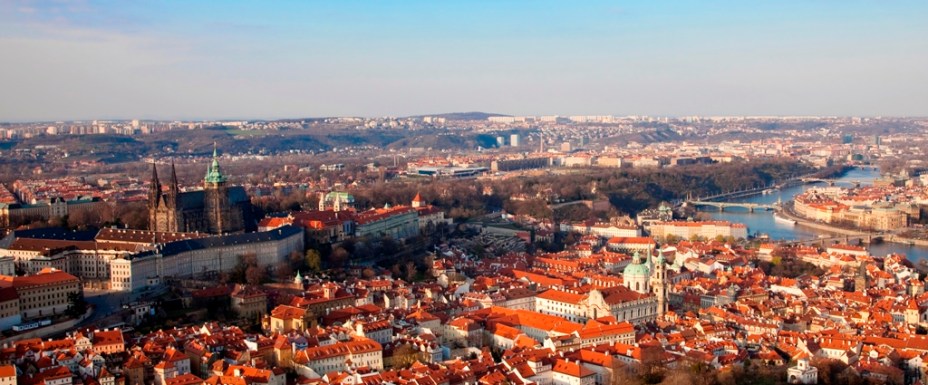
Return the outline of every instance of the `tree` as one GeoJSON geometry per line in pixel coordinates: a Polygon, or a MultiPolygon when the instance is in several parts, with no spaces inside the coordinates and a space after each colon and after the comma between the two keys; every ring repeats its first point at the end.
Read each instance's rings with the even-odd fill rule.
{"type": "Polygon", "coordinates": [[[337,268],[343,266],[350,256],[350,253],[343,247],[339,246],[334,249],[329,259],[330,267],[337,268]]]}
{"type": "Polygon", "coordinates": [[[315,249],[311,249],[306,251],[305,256],[305,265],[310,271],[314,272],[318,272],[321,270],[321,266],[322,262],[320,253],[315,249]]]}
{"type": "Polygon", "coordinates": [[[664,350],[662,346],[654,344],[648,344],[640,347],[641,354],[640,375],[646,383],[658,383],[662,381],[665,375],[664,370],[664,350]]]}
{"type": "Polygon", "coordinates": [[[76,318],[81,316],[85,314],[87,310],[87,303],[83,296],[82,292],[73,292],[68,294],[69,305],[65,313],[71,317],[76,318]]]}
{"type": "Polygon", "coordinates": [[[419,351],[411,344],[402,344],[393,349],[393,368],[406,368],[419,360],[419,351]]]}
{"type": "Polygon", "coordinates": [[[287,281],[291,279],[293,275],[293,270],[288,262],[279,262],[274,271],[274,277],[279,281],[287,281]]]}
{"type": "Polygon", "coordinates": [[[148,229],[148,210],[146,204],[143,202],[134,202],[132,203],[118,204],[113,213],[117,221],[125,225],[131,229],[148,229]]]}
{"type": "Polygon", "coordinates": [[[95,226],[99,225],[99,219],[95,211],[84,209],[78,209],[69,211],[67,223],[68,227],[76,229],[85,229],[89,226],[95,226]]]}
{"type": "Polygon", "coordinates": [[[253,265],[247,268],[245,272],[245,279],[248,284],[255,285],[261,284],[267,277],[267,273],[266,269],[253,265]]]}

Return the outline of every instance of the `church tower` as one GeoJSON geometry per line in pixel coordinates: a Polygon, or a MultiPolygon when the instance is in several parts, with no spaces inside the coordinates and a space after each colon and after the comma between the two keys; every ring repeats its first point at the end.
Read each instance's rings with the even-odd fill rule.
{"type": "Polygon", "coordinates": [[[182,225],[183,221],[182,220],[181,208],[179,202],[179,187],[177,179],[175,166],[172,159],[171,166],[171,174],[169,184],[168,192],[164,199],[167,210],[166,215],[167,227],[164,231],[176,232],[185,230],[182,225]]]}
{"type": "Polygon", "coordinates": [[[163,210],[162,203],[162,196],[161,185],[158,177],[156,164],[153,161],[152,166],[152,176],[150,181],[150,185],[148,197],[149,223],[149,230],[156,231],[163,231],[158,228],[159,210],[163,210]]]}
{"type": "Polygon", "coordinates": [[[658,250],[658,255],[654,263],[650,281],[651,288],[657,299],[657,312],[659,317],[661,317],[667,312],[667,276],[666,261],[663,254],[663,251],[658,250]]]}
{"type": "Polygon", "coordinates": [[[866,294],[867,289],[869,285],[869,280],[867,274],[866,262],[861,260],[859,267],[858,273],[855,279],[855,290],[860,293],[866,294]]]}
{"type": "Polygon", "coordinates": [[[215,234],[227,233],[231,225],[228,220],[230,215],[228,196],[226,186],[226,178],[222,175],[218,161],[218,154],[214,144],[214,149],[212,161],[207,170],[204,180],[205,204],[205,213],[208,225],[208,232],[215,234]]]}

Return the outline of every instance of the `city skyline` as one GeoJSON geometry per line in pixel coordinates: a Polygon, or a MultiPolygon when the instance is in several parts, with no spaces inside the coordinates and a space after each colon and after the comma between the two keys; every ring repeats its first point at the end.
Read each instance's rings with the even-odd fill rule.
{"type": "Polygon", "coordinates": [[[0,121],[42,121],[108,119],[266,119],[335,116],[408,116],[464,111],[480,111],[517,115],[648,115],[653,116],[732,115],[924,116],[928,94],[928,78],[919,67],[928,61],[928,28],[922,22],[928,6],[917,2],[786,2],[761,4],[676,2],[656,4],[641,2],[576,4],[504,2],[447,3],[413,2],[390,4],[361,2],[317,3],[195,3],[130,4],[103,2],[0,2],[0,47],[9,55],[0,65],[5,92],[0,97],[0,121]]]}

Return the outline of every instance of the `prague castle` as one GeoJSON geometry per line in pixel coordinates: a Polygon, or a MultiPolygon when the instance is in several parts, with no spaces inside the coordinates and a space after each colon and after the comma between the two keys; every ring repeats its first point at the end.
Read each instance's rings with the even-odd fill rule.
{"type": "Polygon", "coordinates": [[[213,159],[207,169],[203,184],[203,190],[180,192],[173,162],[167,191],[163,191],[159,180],[156,166],[153,164],[148,202],[149,216],[149,230],[159,232],[202,232],[216,234],[239,233],[245,231],[255,231],[255,226],[251,211],[250,202],[244,189],[239,186],[227,187],[226,178],[221,172],[215,149],[213,159]]]}

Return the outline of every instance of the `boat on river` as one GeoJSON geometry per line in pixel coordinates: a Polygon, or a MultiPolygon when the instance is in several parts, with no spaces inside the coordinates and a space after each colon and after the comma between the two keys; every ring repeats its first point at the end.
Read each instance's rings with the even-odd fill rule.
{"type": "Polygon", "coordinates": [[[795,225],[797,222],[794,220],[784,217],[779,214],[775,212],[774,211],[773,217],[774,215],[774,220],[777,222],[791,225],[795,225]]]}

